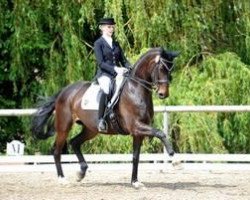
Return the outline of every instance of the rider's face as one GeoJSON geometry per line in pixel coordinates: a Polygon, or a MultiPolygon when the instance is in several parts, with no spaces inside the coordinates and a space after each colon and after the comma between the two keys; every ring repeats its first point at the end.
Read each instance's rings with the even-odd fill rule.
{"type": "Polygon", "coordinates": [[[103,25],[99,28],[102,30],[102,34],[104,34],[108,36],[112,37],[113,34],[115,30],[115,25],[103,25]]]}

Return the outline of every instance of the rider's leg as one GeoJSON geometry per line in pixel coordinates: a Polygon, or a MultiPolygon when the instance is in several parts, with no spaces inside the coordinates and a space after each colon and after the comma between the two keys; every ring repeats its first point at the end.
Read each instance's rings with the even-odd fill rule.
{"type": "Polygon", "coordinates": [[[102,132],[106,132],[108,127],[107,128],[107,123],[105,121],[104,117],[105,113],[105,109],[108,101],[107,99],[109,92],[110,94],[111,82],[111,78],[105,75],[103,75],[98,78],[98,82],[101,88],[100,100],[99,104],[99,108],[98,119],[99,119],[98,126],[98,130],[102,132]]]}
{"type": "Polygon", "coordinates": [[[98,120],[99,118],[98,127],[98,131],[103,131],[101,132],[105,131],[103,132],[107,131],[107,124],[104,118],[105,109],[107,104],[107,97],[108,95],[103,92],[105,91],[101,91],[101,93],[99,105],[98,120]]]}
{"type": "Polygon", "coordinates": [[[115,92],[112,96],[111,100],[110,101],[110,105],[114,105],[113,104],[117,99],[117,98],[120,93],[120,88],[122,87],[124,79],[124,75],[122,74],[118,74],[115,79],[115,85],[116,89],[115,87],[115,92]]]}

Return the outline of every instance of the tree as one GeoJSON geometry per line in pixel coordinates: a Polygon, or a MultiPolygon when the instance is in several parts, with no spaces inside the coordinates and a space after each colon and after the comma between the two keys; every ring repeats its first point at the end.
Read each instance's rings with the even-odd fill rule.
{"type": "MultiPolygon", "coordinates": [[[[138,1],[130,0],[66,0],[20,1],[0,0],[0,96],[1,108],[27,108],[34,107],[40,96],[50,96],[63,87],[78,80],[92,80],[96,70],[96,65],[92,49],[94,41],[99,36],[98,21],[104,16],[113,16],[117,24],[116,37],[120,42],[131,61],[134,62],[146,50],[151,47],[161,46],[173,50],[181,50],[181,55],[176,64],[173,88],[178,89],[179,82],[188,86],[182,87],[183,93],[194,92],[188,96],[191,102],[196,102],[197,94],[189,86],[188,77],[183,77],[183,73],[190,76],[186,69],[193,71],[197,76],[192,84],[193,88],[197,87],[195,80],[202,86],[210,78],[201,71],[215,56],[216,66],[227,66],[218,62],[223,59],[217,57],[225,56],[230,61],[227,65],[237,64],[237,66],[245,65],[246,71],[249,71],[250,57],[250,5],[249,1],[223,0],[216,1],[182,0],[178,1],[168,0],[142,0],[138,1]]],[[[18,133],[24,135],[27,143],[32,144],[29,127],[30,118],[1,118],[0,125],[0,138],[1,144],[0,151],[3,151],[6,142],[12,139],[18,133]]],[[[245,147],[249,139],[240,136],[235,139],[229,139],[224,128],[212,125],[217,129],[214,133],[228,142],[221,144],[221,149],[250,152],[245,147]],[[242,142],[242,147],[236,145],[242,142]]],[[[222,115],[213,120],[219,123],[227,122],[228,126],[233,127],[247,123],[248,117],[244,118],[242,123],[233,116],[222,115]]],[[[194,147],[182,148],[183,151],[193,151],[199,149],[210,151],[212,147],[206,147],[203,140],[194,147]],[[204,143],[203,147],[197,147],[204,143]]],[[[239,104],[249,104],[248,96],[243,96],[233,102],[239,104]]],[[[172,93],[174,99],[180,104],[186,104],[187,99],[180,99],[172,93]]],[[[245,76],[238,79],[248,85],[248,81],[245,76]]],[[[234,90],[230,96],[238,98],[238,91],[234,90]]],[[[231,73],[229,78],[240,84],[231,73]]],[[[194,133],[190,128],[187,138],[194,133]]],[[[204,104],[217,103],[216,101],[203,102],[204,104]]],[[[219,83],[222,77],[215,77],[219,83]]],[[[238,132],[242,132],[245,128],[239,128],[238,132]]],[[[212,70],[211,77],[217,73],[212,70]]],[[[235,71],[236,75],[243,72],[235,71]]],[[[215,91],[220,90],[215,85],[215,91]]],[[[170,100],[165,103],[175,103],[170,100]]],[[[206,119],[209,125],[211,120],[206,119]]],[[[222,91],[228,89],[221,87],[222,91]]],[[[248,72],[243,74],[247,76],[248,72]]]]}

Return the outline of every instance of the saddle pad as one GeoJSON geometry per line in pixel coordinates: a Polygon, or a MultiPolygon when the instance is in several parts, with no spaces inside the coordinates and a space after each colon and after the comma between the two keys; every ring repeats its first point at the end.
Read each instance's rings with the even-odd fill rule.
{"type": "Polygon", "coordinates": [[[100,86],[97,84],[91,84],[89,88],[87,89],[82,98],[81,104],[81,108],[84,110],[98,110],[99,108],[100,91],[100,86]]]}
{"type": "MultiPolygon", "coordinates": [[[[88,89],[87,89],[82,98],[81,104],[81,108],[84,110],[97,110],[99,109],[100,91],[101,89],[99,85],[100,84],[92,83],[88,89]]],[[[112,105],[114,106],[117,102],[119,98],[119,93],[120,89],[124,82],[124,78],[123,75],[117,75],[115,81],[115,91],[110,101],[107,106],[109,109],[112,105]]]]}

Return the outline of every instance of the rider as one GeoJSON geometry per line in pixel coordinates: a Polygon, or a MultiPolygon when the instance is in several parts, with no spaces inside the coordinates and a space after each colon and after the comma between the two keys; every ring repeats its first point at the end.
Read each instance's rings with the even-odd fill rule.
{"type": "Polygon", "coordinates": [[[115,28],[115,22],[113,18],[104,18],[100,20],[99,25],[102,35],[95,41],[94,46],[94,51],[98,66],[97,76],[97,80],[101,88],[101,92],[99,106],[98,120],[99,118],[98,127],[99,132],[107,132],[107,124],[104,118],[105,109],[107,104],[107,98],[111,91],[112,87],[112,80],[119,74],[123,74],[127,72],[130,66],[130,64],[124,55],[123,51],[118,42],[112,38],[115,28]]]}

